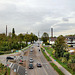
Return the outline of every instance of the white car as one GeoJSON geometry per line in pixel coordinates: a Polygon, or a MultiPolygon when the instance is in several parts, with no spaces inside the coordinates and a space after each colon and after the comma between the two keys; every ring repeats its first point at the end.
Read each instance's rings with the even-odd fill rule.
{"type": "Polygon", "coordinates": [[[34,62],[32,58],[30,58],[29,62],[32,63],[34,62]]]}

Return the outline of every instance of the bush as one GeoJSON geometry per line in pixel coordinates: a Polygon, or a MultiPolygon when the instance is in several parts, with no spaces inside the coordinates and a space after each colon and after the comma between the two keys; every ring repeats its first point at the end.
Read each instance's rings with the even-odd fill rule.
{"type": "Polygon", "coordinates": [[[64,58],[65,56],[68,62],[69,59],[69,55],[70,56],[69,52],[65,52],[64,54],[64,58]]]}
{"type": "Polygon", "coordinates": [[[63,63],[67,63],[67,59],[63,57],[61,62],[63,63]]]}
{"type": "Polygon", "coordinates": [[[55,50],[53,50],[52,54],[55,55],[55,50]]]}
{"type": "Polygon", "coordinates": [[[47,42],[45,42],[45,45],[51,45],[47,42]]]}
{"type": "Polygon", "coordinates": [[[70,68],[75,72],[75,63],[69,63],[68,66],[70,68]]]}

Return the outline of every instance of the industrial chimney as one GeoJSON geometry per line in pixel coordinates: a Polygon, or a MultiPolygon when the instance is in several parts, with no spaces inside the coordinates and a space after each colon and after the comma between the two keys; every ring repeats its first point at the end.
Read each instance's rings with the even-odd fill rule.
{"type": "Polygon", "coordinates": [[[53,37],[53,28],[51,28],[51,37],[53,37]]]}
{"type": "Polygon", "coordinates": [[[7,35],[7,24],[6,26],[6,37],[7,35]]]}

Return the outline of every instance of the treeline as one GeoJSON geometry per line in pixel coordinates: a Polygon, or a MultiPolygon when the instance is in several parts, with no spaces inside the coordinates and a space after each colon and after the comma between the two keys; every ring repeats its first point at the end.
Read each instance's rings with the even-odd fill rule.
{"type": "Polygon", "coordinates": [[[3,33],[4,34],[0,34],[0,51],[9,51],[13,49],[20,49],[28,45],[28,42],[33,43],[33,42],[38,40],[38,38],[35,34],[31,33],[32,34],[27,34],[23,35],[23,34],[16,35],[15,32],[14,27],[11,34],[10,32],[8,36],[7,36],[3,33]]]}

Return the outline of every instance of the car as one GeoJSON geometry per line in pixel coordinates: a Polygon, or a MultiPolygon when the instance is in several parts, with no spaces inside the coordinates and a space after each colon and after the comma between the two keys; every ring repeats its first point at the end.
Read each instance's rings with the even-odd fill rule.
{"type": "Polygon", "coordinates": [[[33,52],[33,49],[31,49],[30,52],[33,52]]]}
{"type": "Polygon", "coordinates": [[[33,69],[34,67],[32,63],[29,63],[29,69],[33,69]]]}
{"type": "Polygon", "coordinates": [[[40,53],[40,48],[39,51],[40,53]]]}
{"type": "Polygon", "coordinates": [[[39,48],[39,45],[38,46],[39,48]]]}
{"type": "Polygon", "coordinates": [[[41,67],[43,66],[39,63],[37,63],[37,67],[41,67]]]}
{"type": "Polygon", "coordinates": [[[14,58],[10,57],[6,57],[7,60],[14,60],[14,58]]]}
{"type": "Polygon", "coordinates": [[[31,63],[33,63],[33,59],[31,57],[29,61],[31,63]]]}

